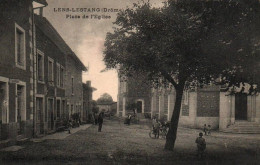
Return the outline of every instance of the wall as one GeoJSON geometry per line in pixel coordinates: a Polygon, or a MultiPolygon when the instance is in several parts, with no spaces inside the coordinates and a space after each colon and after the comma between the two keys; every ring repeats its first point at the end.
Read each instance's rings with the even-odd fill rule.
{"type": "Polygon", "coordinates": [[[32,120],[33,106],[33,97],[31,94],[32,89],[31,82],[32,74],[31,69],[32,55],[32,35],[31,30],[32,26],[32,19],[31,15],[32,9],[32,5],[30,0],[5,0],[1,2],[0,9],[1,13],[0,26],[0,76],[7,78],[11,80],[15,79],[15,81],[10,81],[9,90],[9,104],[8,102],[9,110],[9,123],[5,124],[2,124],[2,130],[1,134],[6,138],[15,138],[17,135],[17,122],[15,122],[16,105],[15,98],[16,94],[15,93],[16,83],[25,82],[26,88],[26,97],[25,110],[26,120],[22,122],[24,122],[22,130],[24,136],[28,136],[31,137],[33,129],[29,123],[29,120],[32,120]],[[25,32],[25,70],[17,67],[15,63],[15,23],[21,27],[25,32]]]}
{"type": "Polygon", "coordinates": [[[92,114],[92,94],[94,90],[95,89],[91,87],[91,82],[89,81],[87,81],[86,85],[85,83],[81,84],[83,85],[83,121],[87,121],[89,119],[90,121],[89,117],[89,114],[92,114]]]}
{"type": "MultiPolygon", "coordinates": [[[[75,109],[77,104],[81,112],[81,117],[83,117],[83,113],[82,109],[83,105],[83,96],[82,77],[82,70],[72,57],[69,55],[67,56],[66,57],[66,68],[65,85],[65,89],[66,89],[65,93],[67,100],[67,104],[71,105],[68,107],[72,108],[71,107],[72,104],[74,107],[74,112],[75,114],[75,109]],[[73,94],[72,92],[72,76],[74,79],[74,83],[73,94]]],[[[70,113],[71,113],[71,109],[70,109],[70,113]]]]}
{"type": "Polygon", "coordinates": [[[37,78],[36,89],[36,95],[43,95],[43,108],[43,113],[42,111],[43,119],[43,123],[37,121],[36,125],[37,129],[36,128],[37,135],[40,134],[40,125],[43,124],[44,130],[45,135],[46,133],[54,130],[59,127],[60,122],[60,118],[58,118],[57,113],[58,110],[57,105],[57,99],[61,100],[60,101],[60,117],[63,118],[64,116],[63,111],[66,107],[67,106],[63,107],[62,102],[62,100],[65,100],[65,86],[64,87],[58,86],[57,79],[57,64],[61,65],[64,69],[64,73],[63,80],[65,84],[65,81],[65,56],[58,46],[57,47],[57,43],[55,43],[47,36],[50,35],[45,33],[49,30],[45,30],[48,29],[53,29],[46,24],[45,19],[40,16],[35,16],[37,20],[36,23],[37,23],[36,28],[36,44],[37,50],[43,53],[44,55],[44,80],[43,82],[39,82],[37,78]],[[54,126],[53,130],[51,130],[47,125],[51,122],[50,113],[48,106],[48,100],[49,98],[54,100],[54,107],[53,111],[54,117],[54,126]],[[53,77],[54,82],[51,82],[48,77],[48,72],[49,70],[48,65],[49,59],[50,57],[53,61],[53,77]],[[47,117],[47,122],[46,120],[47,117]]]}
{"type": "Polygon", "coordinates": [[[117,114],[120,116],[124,116],[128,113],[133,113],[133,111],[127,109],[128,104],[136,103],[138,101],[142,101],[144,106],[143,107],[143,112],[146,113],[150,114],[151,112],[151,89],[149,84],[146,78],[141,74],[137,73],[131,77],[126,77],[128,78],[123,77],[119,78],[118,98],[117,114]]]}

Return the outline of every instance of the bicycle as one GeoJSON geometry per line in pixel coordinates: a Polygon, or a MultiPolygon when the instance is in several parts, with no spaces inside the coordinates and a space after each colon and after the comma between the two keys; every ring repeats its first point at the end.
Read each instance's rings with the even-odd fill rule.
{"type": "MultiPolygon", "coordinates": [[[[160,126],[159,130],[159,134],[158,139],[160,135],[161,137],[161,138],[165,139],[168,132],[168,127],[166,126],[160,126]]],[[[149,133],[149,137],[153,139],[155,139],[157,134],[156,133],[154,129],[152,129],[149,133]]]]}

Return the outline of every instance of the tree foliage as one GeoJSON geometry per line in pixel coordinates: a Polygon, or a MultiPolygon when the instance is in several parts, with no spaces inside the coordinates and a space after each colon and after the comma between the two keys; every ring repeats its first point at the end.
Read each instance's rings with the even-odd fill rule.
{"type": "Polygon", "coordinates": [[[113,101],[112,96],[107,93],[105,93],[101,95],[100,98],[97,99],[97,103],[99,104],[100,103],[112,103],[113,101]]]}
{"type": "Polygon", "coordinates": [[[257,0],[247,1],[243,0],[239,1],[199,1],[191,0],[173,1],[169,0],[162,8],[154,8],[148,3],[134,4],[133,7],[119,13],[115,22],[114,33],[107,33],[105,45],[104,58],[107,68],[120,68],[120,72],[125,75],[131,75],[132,71],[145,73],[154,84],[169,83],[173,85],[176,91],[176,101],[171,122],[171,126],[167,138],[165,148],[172,150],[175,142],[181,104],[181,100],[184,88],[191,85],[204,85],[216,80],[218,84],[223,85],[231,86],[246,82],[252,84],[259,82],[259,67],[260,27],[259,4],[257,0]]]}

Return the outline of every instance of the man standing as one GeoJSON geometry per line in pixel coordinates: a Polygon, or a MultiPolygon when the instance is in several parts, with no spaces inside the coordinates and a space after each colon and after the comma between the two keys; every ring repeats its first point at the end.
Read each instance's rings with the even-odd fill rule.
{"type": "Polygon", "coordinates": [[[98,132],[101,132],[103,121],[104,112],[101,112],[98,117],[98,121],[99,127],[98,128],[98,132]]]}
{"type": "Polygon", "coordinates": [[[206,148],[206,142],[204,138],[203,137],[202,138],[203,134],[201,131],[199,134],[199,138],[198,136],[195,142],[196,144],[197,142],[198,156],[200,158],[204,157],[203,156],[204,151],[206,148]]]}

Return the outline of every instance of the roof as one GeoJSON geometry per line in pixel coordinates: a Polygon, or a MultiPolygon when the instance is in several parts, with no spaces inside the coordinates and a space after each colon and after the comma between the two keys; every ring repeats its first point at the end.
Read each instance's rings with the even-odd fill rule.
{"type": "Polygon", "coordinates": [[[97,103],[97,105],[111,105],[116,103],[118,102],[108,102],[110,103],[106,102],[101,102],[103,103],[97,103]]]}
{"type": "Polygon", "coordinates": [[[83,71],[87,71],[87,69],[86,67],[77,56],[66,43],[60,35],[52,25],[46,18],[35,14],[34,16],[36,25],[48,38],[54,42],[57,47],[61,50],[63,54],[68,55],[73,59],[80,68],[83,71]]]}
{"type": "Polygon", "coordinates": [[[45,1],[47,0],[32,0],[36,2],[44,5],[47,6],[49,4],[45,1]]]}

